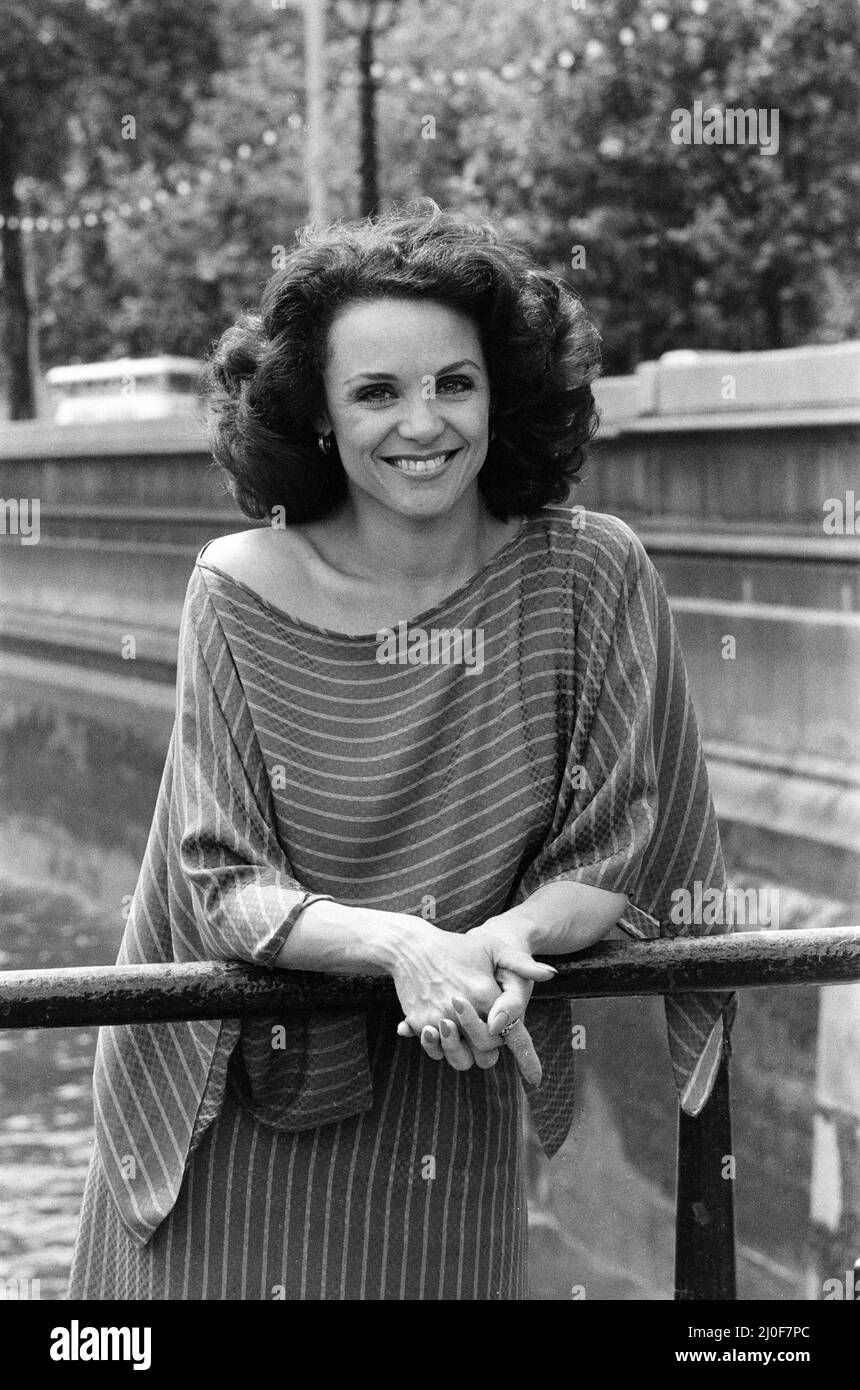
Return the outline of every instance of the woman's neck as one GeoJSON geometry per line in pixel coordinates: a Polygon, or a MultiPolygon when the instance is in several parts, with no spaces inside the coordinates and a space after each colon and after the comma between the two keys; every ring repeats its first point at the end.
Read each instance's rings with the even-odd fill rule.
{"type": "Polygon", "coordinates": [[[385,508],[356,504],[351,496],[333,521],[338,534],[341,565],[352,570],[358,579],[383,578],[386,584],[394,587],[401,585],[405,591],[432,589],[439,585],[449,591],[478,571],[519,530],[520,518],[503,523],[491,515],[476,489],[472,497],[460,499],[451,513],[431,518],[403,517],[385,508]]]}

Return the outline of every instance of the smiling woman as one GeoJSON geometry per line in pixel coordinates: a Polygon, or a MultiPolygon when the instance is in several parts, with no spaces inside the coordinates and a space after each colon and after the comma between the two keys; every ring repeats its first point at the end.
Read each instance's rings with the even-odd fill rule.
{"type": "MultiPolygon", "coordinates": [[[[535,957],[585,949],[619,923],[638,938],[671,931],[672,893],[695,882],[721,889],[724,869],[694,715],[665,593],[640,543],[620,520],[564,507],[593,426],[598,337],[573,293],[492,232],[426,203],[376,220],[306,231],[261,306],[224,335],[209,365],[213,450],[247,515],[273,524],[207,543],[190,578],[180,634],[177,715],[149,841],[119,960],[241,959],[279,969],[391,976],[400,1007],[366,1012],[101,1029],[95,1073],[96,1150],[87,1182],[70,1294],[87,1298],[518,1299],[528,1297],[522,1151],[522,1086],[546,1154],[559,1149],[573,1117],[569,1005],[531,1002],[533,986],[554,973],[535,957]]],[[[683,1108],[697,1114],[716,1076],[731,999],[708,994],[667,1003],[670,1047],[683,1108]]]]}
{"type": "Polygon", "coordinates": [[[323,434],[333,433],[350,487],[364,492],[363,505],[393,506],[407,516],[425,519],[448,512],[453,502],[477,478],[487,456],[490,393],[488,373],[476,328],[466,317],[439,304],[391,298],[347,306],[337,317],[330,328],[328,361],[323,375],[328,408],[318,423],[323,434]],[[349,369],[369,361],[401,363],[400,373],[349,369]],[[443,366],[451,350],[465,352],[458,360],[443,366]]]}
{"type": "MultiPolygon", "coordinates": [[[[360,404],[386,417],[405,391],[414,403],[423,398],[428,417],[433,399],[459,403],[477,421],[482,409],[486,450],[478,488],[492,516],[503,519],[566,498],[598,421],[589,384],[599,371],[599,338],[574,293],[516,248],[502,244],[490,226],[443,213],[431,200],[419,200],[412,210],[371,221],[301,231],[288,263],[267,285],[259,313],[247,313],[223,337],[209,364],[212,447],[247,515],[268,519],[274,506],[283,505],[287,523],[328,516],[347,492],[343,439],[335,428],[328,453],[317,444],[332,411],[360,404]],[[358,354],[359,330],[370,327],[375,337],[358,354]],[[387,335],[393,324],[398,332],[398,352],[387,335]]],[[[392,441],[405,455],[424,456],[433,450],[403,432],[392,441]]],[[[380,452],[392,456],[381,433],[380,452]]],[[[449,443],[439,434],[432,446],[449,443]]]]}

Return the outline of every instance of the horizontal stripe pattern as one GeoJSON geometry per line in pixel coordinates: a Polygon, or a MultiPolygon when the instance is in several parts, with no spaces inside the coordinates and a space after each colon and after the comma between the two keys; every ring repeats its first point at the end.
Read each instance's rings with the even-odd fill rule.
{"type": "MultiPolygon", "coordinates": [[[[573,879],[629,894],[632,906],[622,921],[636,938],[677,933],[669,911],[674,888],[725,886],[718,833],[681,653],[664,590],[638,539],[616,518],[549,507],[532,519],[470,582],[408,627],[483,634],[483,670],[460,663],[380,663],[376,637],[330,633],[295,619],[208,563],[203,549],[189,584],[180,635],[177,715],[153,825],[121,952],[123,960],[231,958],[271,964],[287,932],[289,911],[306,888],[345,903],[431,916],[442,929],[463,932],[551,881],[573,879]]],[[[418,1099],[398,1121],[407,1135],[426,1123],[449,1139],[468,1085],[471,1144],[482,1172],[492,1165],[488,1136],[498,1070],[450,1075],[444,1105],[437,1093],[439,1070],[410,1040],[401,1040],[378,1072],[370,1056],[368,1017],[352,1015],[101,1029],[95,1075],[96,1141],[91,1200],[82,1219],[76,1270],[86,1269],[109,1192],[114,1226],[129,1247],[164,1249],[174,1220],[205,1223],[197,1171],[208,1164],[207,1192],[223,1189],[232,1145],[249,1124],[277,1137],[272,1173],[291,1173],[323,1145],[336,1144],[334,1181],[363,1182],[368,1143],[387,1145],[379,1103],[402,1064],[428,1068],[411,1086],[418,1099]],[[242,1104],[230,1100],[229,1076],[241,1079],[242,1104]]],[[[569,1004],[531,1005],[528,1020],[545,1069],[543,1085],[528,1094],[532,1116],[546,1153],[555,1153],[568,1132],[573,1108],[569,1004]]],[[[695,1114],[712,1085],[714,1049],[731,996],[695,995],[666,1001],[669,1047],[681,1102],[695,1114]]],[[[371,1189],[369,1219],[384,1232],[380,1288],[402,1267],[402,1198],[371,1189]]],[[[454,1199],[428,1225],[418,1262],[428,1286],[440,1287],[438,1220],[464,1230],[476,1214],[454,1199]]],[[[291,1224],[291,1258],[302,1264],[305,1290],[321,1288],[308,1233],[329,1201],[323,1184],[316,1186],[304,1236],[291,1224]]],[[[484,1262],[483,1298],[502,1286],[491,1259],[484,1262]]],[[[511,1160],[513,1131],[498,1140],[511,1160]]],[[[491,1243],[509,1239],[491,1222],[491,1243]]],[[[247,1239],[240,1219],[229,1241],[247,1239]]]]}

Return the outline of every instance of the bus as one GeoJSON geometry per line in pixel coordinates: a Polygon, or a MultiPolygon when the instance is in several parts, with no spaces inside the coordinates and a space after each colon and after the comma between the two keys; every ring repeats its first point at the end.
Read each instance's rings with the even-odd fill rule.
{"type": "Polygon", "coordinates": [[[202,363],[197,359],[175,356],[161,356],[149,358],[122,358],[106,362],[55,367],[48,370],[45,377],[53,410],[53,422],[58,425],[190,417],[197,404],[202,363]]]}

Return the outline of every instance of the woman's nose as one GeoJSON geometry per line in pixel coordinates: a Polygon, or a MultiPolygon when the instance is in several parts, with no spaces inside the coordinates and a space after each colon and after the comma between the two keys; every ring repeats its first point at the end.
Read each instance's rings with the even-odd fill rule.
{"type": "Polygon", "coordinates": [[[435,398],[419,395],[407,402],[398,426],[400,434],[409,439],[433,439],[439,435],[445,427],[435,398]]]}

